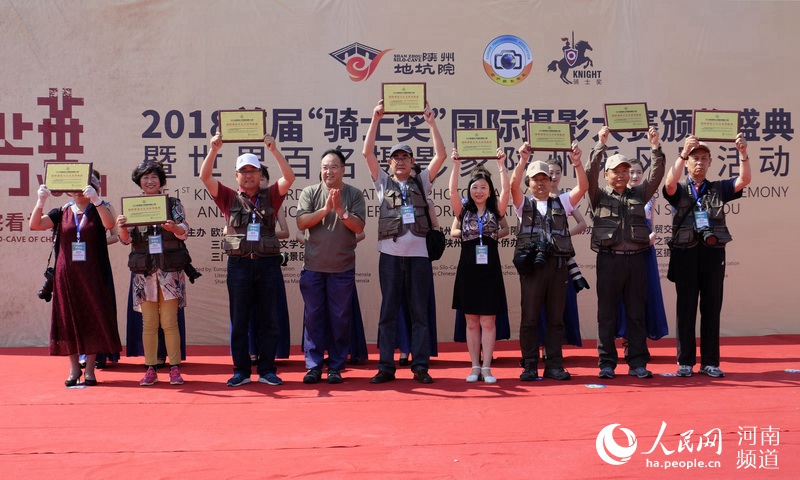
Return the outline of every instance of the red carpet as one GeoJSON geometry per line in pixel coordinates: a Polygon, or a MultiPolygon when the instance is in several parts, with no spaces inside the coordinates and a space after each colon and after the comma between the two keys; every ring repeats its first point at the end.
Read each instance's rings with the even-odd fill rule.
{"type": "Polygon", "coordinates": [[[189,347],[183,386],[170,386],[165,371],[153,387],[139,387],[143,358],[128,358],[97,373],[100,386],[68,389],[62,385],[68,373],[67,359],[47,356],[45,348],[0,349],[0,474],[4,478],[139,478],[328,478],[498,478],[635,478],[726,479],[797,478],[800,467],[800,417],[798,413],[800,372],[800,335],[723,338],[722,365],[727,377],[713,380],[699,374],[687,379],[659,375],[675,371],[674,340],[650,341],[654,379],[642,380],[627,376],[627,366],[619,365],[616,380],[598,380],[593,342],[582,348],[565,348],[566,367],[573,375],[572,381],[519,382],[517,342],[500,342],[493,371],[500,381],[494,385],[464,383],[470,367],[465,345],[442,344],[430,371],[437,382],[426,387],[413,381],[407,368],[398,369],[398,381],[376,386],[367,383],[376,370],[377,355],[373,352],[369,363],[343,371],[344,385],[302,385],[304,366],[299,350],[278,365],[284,385],[276,387],[255,383],[232,389],[223,384],[232,373],[227,347],[189,347]],[[624,428],[635,437],[635,449],[623,465],[609,465],[597,453],[597,438],[603,427],[617,423],[610,445],[630,446],[624,428]]]}

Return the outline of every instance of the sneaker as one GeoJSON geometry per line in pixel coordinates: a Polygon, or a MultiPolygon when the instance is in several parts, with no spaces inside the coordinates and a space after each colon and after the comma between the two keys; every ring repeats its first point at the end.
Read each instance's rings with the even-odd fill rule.
{"type": "Polygon", "coordinates": [[[615,376],[614,368],[610,367],[611,366],[601,367],[598,377],[602,379],[613,379],[615,376]]]}
{"type": "Polygon", "coordinates": [[[273,386],[282,385],[283,383],[281,379],[273,372],[271,372],[259,377],[258,382],[261,383],[265,383],[273,386]]]}
{"type": "Polygon", "coordinates": [[[427,370],[421,370],[415,373],[414,374],[414,380],[415,380],[422,384],[429,384],[433,383],[433,381],[432,377],[428,374],[427,370]]]}
{"type": "Polygon", "coordinates": [[[169,371],[170,385],[180,385],[184,384],[184,381],[179,370],[178,366],[172,366],[169,371]]]}
{"type": "Polygon", "coordinates": [[[679,369],[677,371],[676,375],[679,377],[691,377],[693,374],[692,366],[686,365],[679,365],[679,369]]]}
{"type": "Polygon", "coordinates": [[[251,382],[250,377],[240,373],[237,373],[227,381],[227,386],[232,387],[238,387],[247,384],[251,382]]]}
{"type": "Polygon", "coordinates": [[[317,368],[313,368],[308,370],[308,371],[302,380],[304,384],[315,384],[319,382],[321,378],[322,374],[321,370],[317,368]]]}
{"type": "Polygon", "coordinates": [[[724,377],[724,374],[720,368],[716,366],[702,366],[698,373],[703,374],[713,378],[719,378],[724,377]]]}
{"type": "Polygon", "coordinates": [[[341,375],[339,370],[335,369],[328,369],[327,376],[327,382],[330,384],[339,384],[343,382],[343,379],[341,375]]]}
{"type": "Polygon", "coordinates": [[[635,376],[641,379],[652,378],[652,373],[644,367],[642,365],[641,367],[629,368],[629,376],[635,376]]]}
{"type": "Polygon", "coordinates": [[[145,376],[141,379],[140,384],[142,386],[150,386],[154,384],[158,381],[156,370],[152,367],[148,367],[145,376]]]}
{"type": "Polygon", "coordinates": [[[557,368],[546,369],[542,377],[558,380],[569,380],[572,376],[562,367],[557,368]]]}
{"type": "Polygon", "coordinates": [[[538,369],[535,367],[526,367],[520,376],[520,381],[533,381],[537,380],[538,376],[538,369]]]}

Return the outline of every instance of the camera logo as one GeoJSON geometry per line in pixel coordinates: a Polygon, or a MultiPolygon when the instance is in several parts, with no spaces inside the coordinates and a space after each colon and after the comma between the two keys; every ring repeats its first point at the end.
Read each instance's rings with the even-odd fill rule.
{"type": "Polygon", "coordinates": [[[391,50],[391,49],[381,51],[371,47],[357,43],[353,43],[334,52],[329,53],[332,57],[345,66],[352,81],[358,82],[367,80],[374,72],[383,56],[391,50]]]}
{"type": "Polygon", "coordinates": [[[513,35],[503,35],[492,40],[485,49],[483,57],[484,68],[488,76],[497,83],[504,86],[515,85],[525,80],[532,70],[533,62],[531,50],[523,40],[513,35]]]}
{"type": "Polygon", "coordinates": [[[629,461],[637,447],[637,440],[635,435],[632,431],[617,424],[610,424],[603,428],[599,433],[596,440],[596,449],[598,454],[602,460],[611,465],[622,465],[629,461]],[[613,433],[616,427],[620,427],[619,430],[626,435],[628,446],[620,446],[613,437],[613,433]]]}

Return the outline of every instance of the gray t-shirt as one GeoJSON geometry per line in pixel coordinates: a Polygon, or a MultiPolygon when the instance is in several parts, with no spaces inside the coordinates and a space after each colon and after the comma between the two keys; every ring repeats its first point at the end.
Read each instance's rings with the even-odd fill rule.
{"type": "MultiPolygon", "coordinates": [[[[320,222],[305,231],[305,249],[304,268],[313,271],[327,273],[339,273],[354,269],[355,263],[356,234],[351,231],[338,217],[336,212],[332,210],[320,222]]],[[[329,189],[322,182],[302,189],[298,203],[297,216],[314,212],[324,207],[327,201],[329,189]]],[[[366,220],[366,209],[362,191],[352,186],[345,184],[340,191],[343,205],[350,215],[366,220]]]]}

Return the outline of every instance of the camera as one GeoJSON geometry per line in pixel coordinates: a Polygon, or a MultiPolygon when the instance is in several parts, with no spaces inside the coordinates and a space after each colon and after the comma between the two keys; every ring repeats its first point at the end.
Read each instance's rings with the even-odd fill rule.
{"type": "Polygon", "coordinates": [[[196,268],[189,262],[184,268],[184,272],[187,277],[192,285],[196,279],[202,276],[202,273],[196,270],[196,268]]]}
{"type": "Polygon", "coordinates": [[[37,293],[38,298],[46,301],[44,302],[50,302],[52,298],[52,295],[54,283],[54,268],[48,266],[44,272],[45,281],[41,288],[37,293]]]}
{"type": "Polygon", "coordinates": [[[710,227],[705,227],[697,229],[697,234],[699,238],[704,245],[709,247],[713,247],[717,245],[718,241],[718,237],[715,235],[710,227]]]}
{"type": "Polygon", "coordinates": [[[498,70],[509,70],[520,69],[522,65],[522,55],[512,50],[502,50],[494,56],[494,68],[498,70]]]}
{"type": "Polygon", "coordinates": [[[542,240],[542,241],[536,243],[534,247],[536,253],[534,259],[534,267],[539,266],[543,266],[547,261],[550,249],[550,244],[546,241],[542,240]]]}

